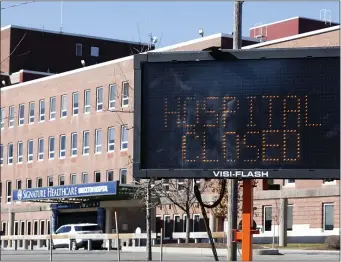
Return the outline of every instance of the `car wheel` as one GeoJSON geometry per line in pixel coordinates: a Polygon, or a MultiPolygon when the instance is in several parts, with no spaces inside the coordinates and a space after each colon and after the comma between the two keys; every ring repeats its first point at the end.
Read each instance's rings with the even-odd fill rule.
{"type": "Polygon", "coordinates": [[[75,240],[72,240],[71,243],[71,250],[78,250],[77,244],[75,240]]]}

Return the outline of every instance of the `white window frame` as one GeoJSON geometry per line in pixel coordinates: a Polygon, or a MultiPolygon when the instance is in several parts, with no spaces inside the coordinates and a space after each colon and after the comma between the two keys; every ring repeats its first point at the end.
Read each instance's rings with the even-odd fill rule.
{"type": "Polygon", "coordinates": [[[296,182],[295,179],[284,179],[283,182],[283,186],[288,187],[295,187],[295,182],[296,182]],[[293,180],[295,181],[291,181],[292,180],[293,180]]]}
{"type": "Polygon", "coordinates": [[[15,108],[14,106],[10,106],[9,109],[9,128],[13,128],[14,126],[14,118],[15,114],[14,110],[15,112],[15,108]]]}
{"type": "Polygon", "coordinates": [[[66,156],[66,135],[62,134],[64,135],[60,135],[59,148],[59,157],[60,159],[64,159],[66,156]],[[62,144],[63,139],[64,137],[64,144],[62,144]]]}
{"type": "Polygon", "coordinates": [[[22,164],[23,162],[23,143],[24,142],[20,141],[17,144],[17,164],[22,164]],[[21,148],[21,153],[20,151],[21,148]]]}
{"type": "Polygon", "coordinates": [[[33,162],[34,148],[34,142],[31,138],[29,141],[28,139],[27,146],[27,162],[33,162]],[[30,143],[32,143],[32,152],[30,152],[30,143]]]}
{"type": "Polygon", "coordinates": [[[199,214],[193,214],[192,217],[192,232],[200,232],[200,216],[199,214]],[[199,217],[199,230],[198,228],[199,231],[194,231],[195,217],[199,216],[197,217],[199,217]]]}
{"type": "Polygon", "coordinates": [[[108,104],[109,111],[110,110],[115,109],[116,105],[116,100],[117,86],[116,84],[113,84],[109,85],[108,104]]]}
{"type": "Polygon", "coordinates": [[[164,191],[168,193],[170,191],[169,184],[169,179],[163,179],[161,180],[162,184],[162,189],[163,187],[164,191]]]}
{"type": "Polygon", "coordinates": [[[56,97],[50,97],[50,106],[49,119],[51,120],[55,120],[56,118],[56,97]],[[53,102],[54,100],[54,105],[52,108],[53,102]]]}
{"type": "Polygon", "coordinates": [[[39,138],[38,141],[38,161],[42,161],[44,158],[44,138],[39,138]],[[41,143],[42,141],[42,145],[41,143]]]}
{"type": "Polygon", "coordinates": [[[27,188],[32,188],[32,179],[28,179],[30,178],[26,179],[26,188],[29,189],[27,188]],[[31,184],[31,187],[28,186],[30,180],[31,184]]]}
{"type": "Polygon", "coordinates": [[[99,171],[95,171],[94,174],[94,182],[96,183],[100,183],[101,181],[101,172],[99,171]],[[95,175],[99,174],[100,181],[96,181],[96,177],[98,177],[95,175]]]}
{"type": "Polygon", "coordinates": [[[4,162],[4,145],[2,144],[0,144],[0,165],[2,166],[4,162]]]}
{"type": "Polygon", "coordinates": [[[73,92],[72,97],[72,102],[73,112],[73,116],[77,116],[79,113],[79,92],[77,91],[78,92],[73,92]],[[77,96],[77,99],[74,98],[77,96]],[[76,102],[78,103],[75,103],[76,102]]]}
{"type": "Polygon", "coordinates": [[[64,185],[66,185],[65,176],[66,175],[59,175],[58,180],[58,185],[61,186],[61,178],[63,178],[64,182],[63,186],[64,185]]]}
{"type": "Polygon", "coordinates": [[[124,107],[128,107],[129,105],[129,83],[128,81],[124,81],[123,83],[122,81],[122,87],[121,91],[122,89],[121,96],[121,104],[122,108],[124,107]],[[125,88],[127,88],[128,96],[125,96],[125,91],[124,93],[125,88]]]}
{"type": "Polygon", "coordinates": [[[289,217],[288,214],[289,213],[288,210],[290,208],[292,208],[292,216],[291,218],[292,222],[292,226],[291,230],[288,226],[287,227],[287,231],[293,231],[294,223],[294,205],[292,204],[288,204],[287,207],[287,225],[290,224],[288,222],[289,217]]]}
{"type": "Polygon", "coordinates": [[[126,125],[122,125],[121,128],[121,151],[125,151],[128,150],[128,142],[129,138],[128,137],[129,137],[128,126],[126,125]],[[127,131],[127,140],[126,141],[124,140],[123,139],[124,129],[128,130],[127,131]]]}
{"type": "Polygon", "coordinates": [[[95,153],[98,154],[102,153],[102,146],[103,134],[102,129],[96,129],[95,132],[95,153]]]}
{"type": "Polygon", "coordinates": [[[35,102],[29,102],[29,107],[28,111],[29,111],[28,113],[29,117],[28,122],[29,124],[33,124],[35,119],[35,102]],[[31,109],[32,106],[32,111],[31,109]]]}
{"type": "Polygon", "coordinates": [[[52,160],[54,159],[55,155],[55,137],[51,136],[50,138],[49,136],[48,143],[49,159],[52,160]],[[51,140],[53,140],[53,150],[51,150],[51,140]]]}
{"type": "Polygon", "coordinates": [[[93,46],[91,46],[90,51],[90,56],[93,57],[99,57],[99,47],[93,46]]]}
{"type": "Polygon", "coordinates": [[[78,152],[78,133],[76,132],[72,133],[71,134],[71,157],[73,157],[77,156],[78,152]],[[75,140],[76,144],[76,147],[73,146],[75,140]]]}
{"type": "Polygon", "coordinates": [[[186,232],[185,228],[186,230],[185,226],[186,228],[187,223],[186,218],[187,220],[187,215],[185,214],[183,214],[182,219],[183,223],[182,228],[182,232],[186,232]]]}
{"type": "Polygon", "coordinates": [[[5,108],[1,108],[0,111],[0,122],[1,130],[4,129],[5,125],[5,120],[4,122],[5,116],[5,108]]]}
{"type": "Polygon", "coordinates": [[[83,172],[82,175],[81,180],[82,184],[90,183],[89,182],[89,177],[87,172],[83,172]],[[84,177],[86,176],[87,178],[87,182],[84,181],[84,177]]]}
{"type": "Polygon", "coordinates": [[[76,43],[76,48],[75,53],[76,51],[76,56],[83,56],[83,51],[82,53],[83,50],[82,49],[83,45],[80,43],[76,43]]]}
{"type": "Polygon", "coordinates": [[[66,118],[67,116],[67,95],[65,94],[64,93],[61,97],[61,101],[60,114],[60,118],[66,118]]]}
{"type": "Polygon", "coordinates": [[[12,181],[6,181],[6,201],[7,203],[11,203],[12,199],[12,194],[13,190],[12,181]],[[9,195],[8,188],[9,182],[11,186],[11,191],[9,195]]]}
{"type": "Polygon", "coordinates": [[[40,101],[39,99],[39,122],[43,122],[45,121],[45,117],[46,109],[45,99],[41,99],[40,101]]]}
{"type": "Polygon", "coordinates": [[[84,114],[89,114],[91,110],[91,91],[92,90],[88,89],[84,91],[84,114]],[[87,100],[88,97],[88,102],[87,100]]]}
{"type": "Polygon", "coordinates": [[[111,170],[107,170],[106,175],[107,181],[114,181],[114,175],[114,170],[110,169],[111,170]],[[111,180],[109,180],[109,173],[112,172],[112,177],[113,179],[111,180]]]}
{"type": "Polygon", "coordinates": [[[186,189],[185,188],[184,186],[185,180],[183,179],[179,179],[175,182],[177,182],[177,189],[178,191],[182,191],[186,189]]]}
{"type": "Polygon", "coordinates": [[[8,145],[7,154],[7,163],[8,165],[12,165],[13,163],[14,147],[13,143],[9,143],[8,145]],[[12,154],[10,157],[10,148],[12,148],[12,154]]]}
{"type": "Polygon", "coordinates": [[[335,217],[335,211],[334,207],[335,207],[334,203],[323,203],[323,219],[322,230],[325,231],[329,232],[334,230],[335,228],[335,224],[333,220],[333,229],[331,230],[325,228],[326,222],[326,206],[333,206],[333,212],[335,217]]]}
{"type": "Polygon", "coordinates": [[[115,127],[110,127],[108,128],[107,137],[107,151],[110,152],[114,152],[115,146],[115,127]],[[113,134],[113,142],[109,142],[111,141],[110,136],[112,130],[113,134]]]}
{"type": "Polygon", "coordinates": [[[266,205],[264,206],[263,207],[263,218],[262,218],[263,220],[262,227],[263,225],[262,230],[264,232],[272,232],[274,227],[273,211],[274,211],[272,206],[270,205],[266,205]],[[269,231],[265,231],[265,227],[266,215],[266,209],[267,209],[270,208],[271,210],[271,229],[269,231]]]}
{"type": "Polygon", "coordinates": [[[73,185],[77,184],[77,174],[76,173],[72,173],[71,175],[70,173],[70,185],[73,185]],[[73,178],[75,178],[75,183],[72,183],[73,178]]]}
{"type": "Polygon", "coordinates": [[[172,223],[171,222],[171,216],[169,215],[163,215],[163,230],[164,228],[163,232],[163,236],[160,236],[164,238],[163,239],[167,240],[171,238],[169,237],[164,236],[166,235],[166,229],[165,225],[166,223],[166,218],[169,217],[170,223],[170,227],[172,223]]]}
{"type": "Polygon", "coordinates": [[[90,151],[90,132],[87,130],[83,132],[83,143],[82,148],[83,146],[82,153],[84,155],[89,155],[90,151]],[[87,142],[86,140],[86,138],[85,140],[86,136],[87,134],[87,142]],[[86,141],[87,143],[87,144],[86,146],[86,141]]]}
{"type": "Polygon", "coordinates": [[[121,168],[119,172],[121,172],[119,174],[120,184],[127,184],[127,182],[128,173],[126,168],[121,168]],[[125,172],[125,179],[126,181],[125,180],[126,183],[122,183],[122,175],[124,170],[125,172]]]}
{"type": "Polygon", "coordinates": [[[96,111],[99,112],[103,111],[103,95],[104,97],[103,91],[103,87],[97,87],[96,90],[96,111]],[[102,94],[100,98],[99,93],[100,89],[102,94]]]}
{"type": "Polygon", "coordinates": [[[47,187],[53,187],[54,185],[54,181],[53,176],[48,176],[47,179],[47,187]],[[52,185],[50,185],[50,182],[52,182],[52,185]]]}
{"type": "Polygon", "coordinates": [[[173,232],[176,233],[181,233],[181,231],[179,232],[175,231],[176,221],[177,216],[180,220],[180,227],[181,225],[181,215],[177,214],[174,214],[173,217],[173,232]]]}
{"type": "Polygon", "coordinates": [[[25,105],[23,104],[19,104],[18,120],[18,126],[20,126],[24,125],[25,117],[25,105]]]}

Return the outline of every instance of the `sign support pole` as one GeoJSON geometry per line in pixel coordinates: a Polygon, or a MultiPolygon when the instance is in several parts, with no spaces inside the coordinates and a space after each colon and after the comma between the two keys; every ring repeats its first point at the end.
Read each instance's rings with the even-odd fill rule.
{"type": "Polygon", "coordinates": [[[251,233],[253,221],[252,215],[253,211],[253,179],[248,179],[243,181],[243,201],[242,208],[243,206],[242,215],[242,261],[252,261],[253,250],[252,243],[252,231],[251,233]]]}

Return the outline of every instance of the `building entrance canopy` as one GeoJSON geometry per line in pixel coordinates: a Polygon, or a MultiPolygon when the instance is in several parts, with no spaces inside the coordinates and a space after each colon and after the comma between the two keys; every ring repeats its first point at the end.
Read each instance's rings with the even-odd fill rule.
{"type": "Polygon", "coordinates": [[[15,190],[13,192],[13,200],[16,201],[39,202],[37,201],[52,202],[80,202],[89,200],[90,198],[104,196],[113,196],[117,194],[118,185],[117,181],[111,181],[109,182],[97,183],[81,184],[62,186],[58,186],[46,187],[15,190]]]}

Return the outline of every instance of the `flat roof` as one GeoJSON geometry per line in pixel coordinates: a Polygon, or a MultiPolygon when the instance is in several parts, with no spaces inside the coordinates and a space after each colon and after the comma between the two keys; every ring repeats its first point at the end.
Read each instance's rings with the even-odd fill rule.
{"type": "MultiPolygon", "coordinates": [[[[122,62],[132,60],[134,56],[133,55],[125,57],[105,62],[77,69],[49,76],[22,83],[20,83],[5,87],[2,87],[0,90],[2,92],[12,89],[22,87],[24,86],[50,80],[56,78],[79,73],[94,69],[116,64],[122,62]]],[[[163,52],[168,51],[188,45],[204,42],[211,39],[220,38],[233,38],[232,34],[217,33],[217,34],[210,35],[187,41],[172,45],[149,51],[150,52],[163,52]]],[[[251,38],[247,37],[244,37],[241,39],[258,42],[256,39],[251,38]]],[[[148,52],[143,52],[146,53],[148,52]]]]}
{"type": "Polygon", "coordinates": [[[333,31],[340,30],[340,25],[338,25],[336,26],[330,27],[312,31],[304,33],[291,36],[263,42],[257,44],[253,44],[248,46],[242,47],[242,49],[249,49],[261,47],[279,43],[289,41],[306,37],[316,35],[325,33],[333,31]]]}
{"type": "MultiPolygon", "coordinates": [[[[1,27],[1,31],[2,31],[13,28],[14,29],[18,29],[30,31],[42,32],[47,33],[61,35],[65,35],[69,36],[86,38],[91,39],[95,39],[105,41],[118,42],[131,44],[138,45],[150,45],[147,43],[140,42],[134,41],[122,40],[110,38],[101,37],[88,35],[78,34],[66,32],[61,32],[50,30],[33,28],[20,26],[14,25],[6,25],[8,26],[1,27]]],[[[152,46],[156,46],[154,45],[152,44],[152,46]]]]}

